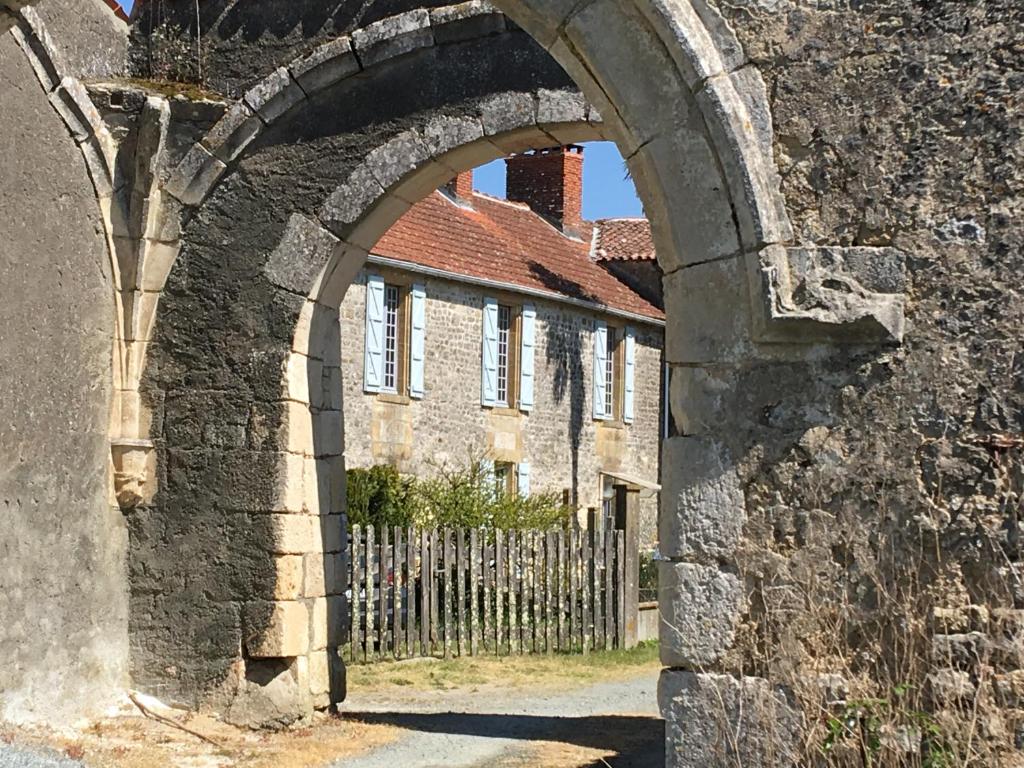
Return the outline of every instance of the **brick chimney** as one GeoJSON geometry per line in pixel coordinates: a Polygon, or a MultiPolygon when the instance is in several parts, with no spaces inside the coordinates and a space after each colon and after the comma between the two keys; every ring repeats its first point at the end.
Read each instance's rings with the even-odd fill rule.
{"type": "Polygon", "coordinates": [[[445,189],[448,193],[459,201],[468,203],[472,201],[474,173],[470,170],[459,174],[445,185],[445,189]]]}
{"type": "Polygon", "coordinates": [[[582,197],[583,147],[575,145],[539,150],[514,156],[507,159],[507,181],[506,198],[511,201],[526,203],[534,212],[548,220],[567,235],[579,237],[582,233],[582,197]]]}

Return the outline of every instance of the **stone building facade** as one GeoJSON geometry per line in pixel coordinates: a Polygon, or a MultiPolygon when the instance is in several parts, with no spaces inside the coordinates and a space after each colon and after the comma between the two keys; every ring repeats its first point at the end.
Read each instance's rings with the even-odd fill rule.
{"type": "MultiPolygon", "coordinates": [[[[344,382],[345,454],[347,468],[391,464],[406,474],[431,475],[445,463],[460,466],[477,457],[496,462],[517,478],[516,486],[525,492],[565,493],[585,527],[589,510],[600,510],[615,484],[631,485],[641,491],[641,542],[648,549],[655,545],[661,435],[664,429],[662,313],[639,297],[603,292],[609,283],[589,253],[589,241],[565,234],[524,204],[501,202],[472,192],[471,172],[458,179],[463,194],[437,192],[417,206],[384,237],[348,291],[341,306],[342,372],[344,382]],[[424,392],[366,392],[367,276],[398,287],[421,286],[424,297],[424,392]],[[526,343],[521,324],[512,328],[514,342],[509,361],[511,379],[522,372],[522,347],[532,350],[532,401],[528,407],[513,402],[498,407],[483,405],[481,372],[484,356],[484,304],[489,298],[521,314],[524,307],[534,312],[532,338],[526,343]],[[621,401],[609,419],[594,413],[594,371],[605,368],[595,362],[595,329],[599,324],[620,339],[619,360],[612,360],[614,399],[625,398],[625,356],[629,354],[631,411],[625,415],[621,401]],[[554,279],[568,271],[598,279],[585,290],[606,296],[612,306],[600,303],[596,296],[581,300],[554,279]],[[523,279],[509,264],[514,258],[545,267],[550,288],[523,279]],[[490,251],[477,240],[478,225],[500,234],[498,250],[490,251]],[[473,271],[492,276],[481,280],[467,273],[460,258],[464,253],[474,260],[473,271]],[[530,235],[539,228],[548,236],[540,241],[530,235]],[[435,216],[434,226],[419,226],[420,221],[435,216]],[[446,231],[446,239],[433,237],[438,228],[446,231]],[[488,215],[500,206],[503,219],[488,215]],[[624,346],[627,331],[632,339],[628,353],[624,346]]],[[[532,188],[549,200],[548,186],[561,188],[567,179],[558,172],[532,188]]],[[[579,212],[580,175],[574,172],[570,186],[579,212]]],[[[545,160],[527,155],[510,161],[513,166],[545,160]]],[[[400,357],[409,352],[402,338],[400,357]]]]}
{"type": "Polygon", "coordinates": [[[328,480],[343,474],[338,311],[343,296],[382,233],[450,175],[523,150],[607,137],[616,141],[643,198],[663,271],[671,431],[662,453],[662,701],[670,766],[806,765],[820,759],[830,720],[860,702],[884,699],[903,717],[925,712],[927,729],[887,715],[884,731],[837,744],[855,762],[857,744],[879,744],[881,764],[951,752],[960,764],[1010,766],[1020,762],[1022,606],[1019,513],[1024,423],[1021,152],[1022,8],[1017,0],[930,3],[677,0],[500,0],[447,4],[442,0],[309,0],[292,3],[221,0],[197,4],[186,0],[140,2],[129,34],[98,0],[1,0],[3,210],[4,364],[0,492],[4,517],[0,644],[10,664],[0,687],[4,716],[43,719],[90,713],[128,680],[134,687],[250,723],[289,722],[338,697],[336,552],[345,492],[328,480]],[[170,27],[203,60],[204,88],[152,88],[148,66],[170,27]],[[52,668],[61,669],[62,696],[49,694],[52,668]],[[98,346],[110,338],[109,379],[98,346]],[[61,241],[55,218],[75,236],[61,241]]]}

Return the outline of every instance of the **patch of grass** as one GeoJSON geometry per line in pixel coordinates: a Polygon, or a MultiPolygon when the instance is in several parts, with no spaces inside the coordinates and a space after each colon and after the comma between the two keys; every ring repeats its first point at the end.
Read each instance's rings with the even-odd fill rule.
{"type": "Polygon", "coordinates": [[[501,657],[491,656],[462,657],[445,660],[382,661],[370,664],[349,664],[348,669],[349,693],[380,690],[391,686],[424,690],[450,690],[494,685],[505,688],[534,687],[538,685],[554,687],[619,678],[647,668],[653,669],[660,666],[657,642],[647,642],[633,649],[593,652],[585,656],[581,654],[530,655],[501,657]]]}

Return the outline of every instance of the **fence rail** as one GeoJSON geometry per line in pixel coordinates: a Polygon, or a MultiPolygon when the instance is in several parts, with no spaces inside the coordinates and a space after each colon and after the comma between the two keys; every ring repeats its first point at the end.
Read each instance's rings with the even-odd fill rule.
{"type": "Polygon", "coordinates": [[[636,611],[636,574],[635,545],[630,548],[625,531],[501,531],[454,528],[435,529],[355,527],[350,532],[346,556],[346,588],[350,611],[345,645],[348,660],[365,662],[388,658],[570,652],[588,653],[592,650],[630,647],[636,643],[636,617],[626,611],[636,611]]]}

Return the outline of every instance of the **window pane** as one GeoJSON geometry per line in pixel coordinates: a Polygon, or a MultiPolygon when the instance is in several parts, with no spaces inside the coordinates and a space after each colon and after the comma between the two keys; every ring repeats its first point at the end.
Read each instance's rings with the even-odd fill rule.
{"type": "Polygon", "coordinates": [[[498,310],[498,338],[497,361],[497,402],[502,405],[508,405],[509,379],[509,354],[511,322],[511,307],[499,305],[498,310]]]}
{"type": "Polygon", "coordinates": [[[385,285],[385,332],[384,365],[383,388],[393,392],[397,390],[398,337],[399,291],[398,286],[385,285]]]}
{"type": "Polygon", "coordinates": [[[615,399],[614,384],[614,374],[616,343],[616,334],[615,329],[608,328],[607,333],[607,352],[605,364],[605,407],[604,412],[608,418],[615,418],[616,414],[614,408],[615,399]]]}

